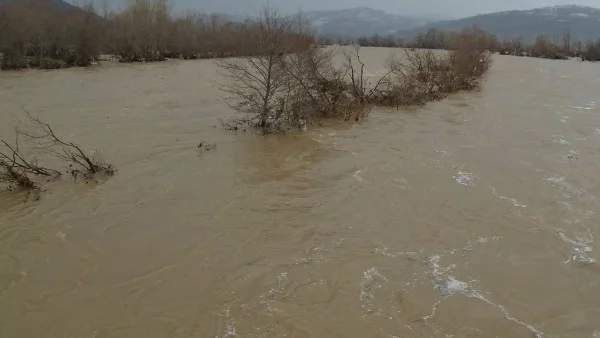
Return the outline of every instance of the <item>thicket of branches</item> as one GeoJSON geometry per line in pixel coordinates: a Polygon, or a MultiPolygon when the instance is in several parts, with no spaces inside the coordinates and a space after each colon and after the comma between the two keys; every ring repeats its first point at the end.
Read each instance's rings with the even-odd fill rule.
{"type": "Polygon", "coordinates": [[[48,179],[62,177],[62,172],[39,163],[36,154],[42,153],[46,155],[51,155],[60,160],[67,166],[66,173],[70,175],[75,179],[82,178],[87,181],[98,175],[113,176],[116,171],[112,165],[103,162],[84,150],[81,146],[63,139],[56,134],[50,125],[27,113],[30,124],[29,128],[16,128],[13,142],[0,138],[0,188],[6,188],[10,190],[22,189],[27,190],[39,189],[39,184],[33,177],[42,177],[48,179]],[[27,145],[27,149],[23,149],[23,145],[27,145]]]}
{"type": "Polygon", "coordinates": [[[589,41],[585,44],[581,41],[576,41],[567,30],[561,38],[558,37],[538,36],[532,45],[524,45],[521,39],[505,40],[497,50],[502,54],[507,55],[528,56],[552,59],[567,59],[571,57],[579,58],[583,61],[600,61],[600,39],[596,42],[589,41]]]}
{"type": "MultiPolygon", "coordinates": [[[[209,16],[194,12],[173,15],[168,0],[130,0],[129,4],[122,11],[97,14],[91,2],[79,9],[60,9],[53,3],[46,0],[23,0],[0,5],[0,52],[3,56],[0,65],[2,69],[19,69],[31,67],[47,68],[57,68],[75,66],[87,66],[98,60],[101,53],[116,55],[121,62],[161,61],[167,58],[182,58],[187,59],[232,57],[236,56],[255,55],[260,52],[254,43],[253,39],[260,25],[251,19],[241,22],[229,22],[225,16],[214,14],[209,16]]],[[[313,43],[311,36],[290,32],[286,39],[299,48],[313,43]]]]}
{"type": "Polygon", "coordinates": [[[230,95],[234,105],[239,110],[250,114],[242,120],[224,122],[223,127],[238,131],[242,125],[253,127],[264,133],[273,133],[296,128],[304,129],[310,124],[323,118],[337,118],[357,121],[367,116],[373,105],[393,106],[423,104],[462,90],[471,90],[478,87],[481,79],[491,65],[491,59],[486,50],[486,42],[479,30],[465,30],[456,36],[455,49],[449,52],[429,51],[407,51],[403,59],[395,57],[388,60],[386,73],[378,78],[371,78],[365,74],[365,65],[360,56],[360,47],[356,45],[343,49],[343,63],[337,66],[334,61],[334,51],[313,46],[303,50],[294,50],[285,37],[291,34],[306,33],[299,18],[300,25],[295,25],[296,20],[281,16],[267,7],[257,23],[258,27],[254,40],[260,51],[258,55],[235,59],[223,59],[219,64],[228,82],[224,88],[230,95]]]}
{"type": "MultiPolygon", "coordinates": [[[[474,26],[470,31],[477,34],[479,40],[486,50],[506,55],[527,56],[552,59],[566,59],[570,57],[576,57],[590,61],[600,61],[600,40],[584,42],[578,40],[567,31],[561,36],[555,36],[551,37],[542,35],[537,37],[532,43],[527,43],[521,38],[500,40],[494,35],[486,32],[474,26]]],[[[354,42],[362,46],[385,47],[393,47],[448,50],[455,49],[460,33],[456,32],[447,32],[432,28],[410,40],[399,39],[391,35],[387,36],[374,35],[369,37],[361,37],[355,40],[347,39],[333,39],[329,37],[319,37],[318,43],[325,45],[330,45],[334,43],[342,45],[350,44],[354,42]]]]}

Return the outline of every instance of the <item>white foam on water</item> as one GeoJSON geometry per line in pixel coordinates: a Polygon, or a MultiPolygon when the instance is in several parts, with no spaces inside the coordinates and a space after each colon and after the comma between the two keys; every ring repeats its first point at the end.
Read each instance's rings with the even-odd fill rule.
{"type": "Polygon", "coordinates": [[[596,102],[594,101],[590,101],[590,102],[586,104],[583,106],[570,106],[571,108],[579,110],[583,110],[587,111],[594,110],[596,107],[596,102]]]}
{"type": "Polygon", "coordinates": [[[58,231],[56,234],[56,235],[61,241],[66,242],[67,242],[67,234],[61,231],[58,231]]]}
{"type": "Polygon", "coordinates": [[[525,204],[520,203],[517,199],[513,198],[511,198],[503,196],[499,196],[500,199],[505,200],[511,202],[514,207],[522,208],[526,208],[528,206],[525,204]]]}
{"type": "MultiPolygon", "coordinates": [[[[306,257],[301,258],[297,259],[294,263],[297,264],[301,264],[318,263],[323,261],[323,251],[326,250],[322,247],[316,247],[311,249],[309,255],[306,257]]],[[[336,245],[336,246],[341,247],[343,244],[343,239],[340,239],[336,245]]],[[[287,277],[287,272],[286,275],[287,277]]]]}
{"type": "Polygon", "coordinates": [[[361,182],[363,181],[362,177],[359,175],[365,170],[358,170],[353,174],[353,178],[358,181],[361,182]]]}
{"type": "Polygon", "coordinates": [[[375,250],[375,252],[387,257],[396,258],[402,256],[413,256],[417,255],[417,252],[412,251],[402,252],[390,252],[390,248],[386,246],[381,243],[374,243],[378,246],[375,250]]]}
{"type": "Polygon", "coordinates": [[[468,241],[466,246],[460,248],[456,248],[449,251],[446,253],[453,255],[457,254],[464,255],[474,249],[473,248],[474,244],[485,244],[491,241],[496,241],[501,239],[501,237],[499,236],[493,236],[491,237],[479,237],[475,242],[469,241],[471,240],[468,241]]]}
{"type": "Polygon", "coordinates": [[[453,176],[453,179],[459,184],[466,186],[474,186],[473,180],[476,178],[472,173],[466,172],[459,170],[456,175],[453,176]]]}
{"type": "Polygon", "coordinates": [[[463,294],[467,294],[471,287],[468,283],[458,280],[453,276],[448,276],[446,280],[444,280],[442,284],[437,285],[437,290],[443,295],[463,294]]]}
{"type": "Polygon", "coordinates": [[[532,333],[534,337],[539,338],[543,337],[544,333],[535,328],[534,326],[521,321],[511,315],[508,311],[503,305],[494,303],[483,296],[479,293],[473,293],[466,295],[472,298],[476,298],[481,300],[490,305],[497,307],[503,314],[506,319],[510,321],[520,325],[528,329],[532,333]]]}
{"type": "Polygon", "coordinates": [[[507,320],[508,320],[526,328],[532,333],[534,337],[540,338],[543,337],[544,333],[535,328],[533,325],[526,323],[512,316],[504,306],[493,302],[484,296],[478,291],[474,289],[471,284],[458,280],[454,276],[449,276],[444,282],[444,284],[440,286],[438,285],[436,289],[442,296],[432,307],[431,313],[422,319],[426,322],[434,318],[438,307],[447,299],[454,295],[462,295],[471,298],[478,299],[486,303],[499,309],[507,320]]]}
{"type": "Polygon", "coordinates": [[[572,205],[569,202],[565,201],[560,201],[560,205],[561,203],[568,211],[572,211],[573,209],[572,205]]]}
{"type": "Polygon", "coordinates": [[[441,257],[439,254],[435,254],[431,256],[430,256],[428,260],[428,262],[432,269],[432,273],[434,277],[444,276],[444,275],[452,269],[452,266],[448,267],[449,268],[442,269],[439,264],[441,257]]]}
{"type": "MultiPolygon", "coordinates": [[[[590,219],[594,214],[595,216],[595,211],[591,210],[589,210],[585,212],[579,212],[579,216],[574,219],[572,223],[577,225],[581,225],[582,224],[586,221],[590,219]]],[[[588,231],[589,233],[589,229],[586,228],[588,231]]]]}
{"type": "Polygon", "coordinates": [[[380,314],[380,309],[375,310],[373,307],[373,301],[375,297],[373,293],[373,289],[381,288],[384,282],[388,282],[388,279],[380,273],[376,267],[371,267],[363,273],[360,285],[360,293],[359,297],[363,311],[368,315],[374,314],[376,315],[380,314]]]}
{"type": "Polygon", "coordinates": [[[450,156],[451,152],[449,150],[441,149],[436,149],[435,152],[442,155],[443,157],[447,157],[450,156]]]}
{"type": "Polygon", "coordinates": [[[588,255],[593,251],[592,243],[593,245],[593,236],[590,230],[588,229],[588,233],[584,235],[576,235],[575,239],[568,238],[562,229],[556,229],[557,233],[561,239],[565,242],[573,246],[571,255],[568,260],[563,263],[566,264],[574,262],[587,263],[595,263],[597,260],[588,255]]]}
{"type": "Polygon", "coordinates": [[[571,117],[563,114],[559,114],[557,118],[558,118],[558,119],[561,123],[566,124],[570,118],[571,117]]]}
{"type": "Polygon", "coordinates": [[[216,336],[214,337],[217,338],[224,338],[233,337],[237,336],[237,335],[234,318],[231,315],[230,310],[228,307],[223,314],[220,315],[224,317],[225,327],[225,331],[222,335],[216,336]]]}
{"type": "Polygon", "coordinates": [[[503,196],[497,193],[496,189],[488,183],[488,185],[492,188],[492,192],[494,196],[498,197],[499,199],[507,201],[511,203],[514,207],[521,208],[525,208],[528,206],[525,204],[520,203],[520,202],[515,198],[503,196]]]}
{"type": "Polygon", "coordinates": [[[431,312],[429,315],[425,316],[422,318],[424,322],[426,322],[434,318],[438,307],[442,304],[444,300],[445,300],[450,296],[445,296],[437,301],[437,302],[433,304],[431,312]]]}
{"type": "Polygon", "coordinates": [[[570,106],[571,108],[579,110],[592,110],[595,108],[592,106],[570,106]]]}
{"type": "Polygon", "coordinates": [[[556,138],[558,139],[554,139],[553,142],[561,145],[568,145],[571,143],[563,138],[556,138]]]}
{"type": "Polygon", "coordinates": [[[585,192],[582,188],[578,189],[573,188],[570,184],[566,182],[566,178],[564,177],[560,177],[552,176],[554,177],[547,178],[546,181],[550,182],[556,186],[560,189],[577,196],[582,196],[586,194],[585,192]]]}
{"type": "MultiPolygon", "coordinates": [[[[512,316],[504,306],[493,302],[484,296],[474,285],[475,281],[468,282],[462,281],[453,276],[451,272],[455,265],[451,265],[447,267],[441,267],[440,262],[441,258],[440,254],[433,254],[427,259],[431,270],[431,274],[433,278],[432,282],[435,290],[440,294],[441,298],[433,304],[430,313],[422,318],[425,323],[434,318],[438,307],[447,299],[456,295],[462,295],[471,298],[478,299],[497,308],[504,316],[507,320],[524,327],[530,331],[534,337],[539,338],[543,337],[544,333],[540,331],[530,324],[524,322],[512,316]]],[[[473,243],[469,241],[465,247],[451,250],[447,253],[453,254],[457,252],[462,252],[471,250],[474,243],[484,244],[492,240],[500,239],[500,237],[480,237],[473,243]]]]}
{"type": "Polygon", "coordinates": [[[277,285],[273,286],[266,294],[259,296],[259,303],[265,306],[270,313],[274,311],[273,305],[276,300],[284,294],[287,281],[288,281],[288,276],[287,272],[281,272],[277,277],[277,285]]]}

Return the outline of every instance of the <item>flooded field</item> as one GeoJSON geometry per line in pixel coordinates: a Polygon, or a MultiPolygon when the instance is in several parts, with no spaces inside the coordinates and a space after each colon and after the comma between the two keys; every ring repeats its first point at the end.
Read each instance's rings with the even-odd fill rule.
{"type": "MultiPolygon", "coordinates": [[[[332,125],[297,135],[262,137],[246,133],[234,134],[220,129],[218,119],[234,115],[218,90],[219,77],[214,61],[169,62],[145,65],[106,65],[91,69],[0,74],[0,135],[12,138],[12,128],[23,115],[22,106],[53,125],[56,131],[93,150],[118,168],[119,173],[102,184],[86,185],[65,179],[47,184],[40,200],[24,202],[26,195],[0,192],[0,337],[206,337],[215,338],[236,337],[600,337],[599,209],[600,205],[600,64],[497,56],[483,89],[410,110],[375,109],[365,123],[332,125]],[[199,142],[216,142],[214,151],[197,152],[199,142]]],[[[377,73],[390,52],[385,49],[364,49],[370,73],[377,73]]]]}

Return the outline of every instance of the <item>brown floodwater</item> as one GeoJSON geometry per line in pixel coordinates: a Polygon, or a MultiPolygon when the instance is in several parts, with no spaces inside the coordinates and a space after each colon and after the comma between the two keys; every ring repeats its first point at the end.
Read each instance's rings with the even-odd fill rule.
{"type": "MultiPolygon", "coordinates": [[[[418,108],[401,110],[377,108],[365,122],[313,128],[302,134],[263,137],[247,133],[234,134],[220,129],[217,120],[235,115],[217,88],[220,78],[214,61],[175,61],[144,65],[104,65],[94,68],[0,74],[0,131],[3,138],[12,138],[12,127],[23,118],[22,106],[53,125],[57,132],[93,151],[119,169],[116,176],[94,185],[64,179],[46,184],[38,202],[22,193],[0,193],[0,337],[203,337],[214,338],[237,337],[600,337],[599,207],[600,203],[600,64],[497,56],[481,92],[464,93],[418,108]],[[217,143],[214,151],[198,152],[199,142],[217,143]]],[[[391,50],[364,49],[371,74],[377,74],[391,50]]]]}

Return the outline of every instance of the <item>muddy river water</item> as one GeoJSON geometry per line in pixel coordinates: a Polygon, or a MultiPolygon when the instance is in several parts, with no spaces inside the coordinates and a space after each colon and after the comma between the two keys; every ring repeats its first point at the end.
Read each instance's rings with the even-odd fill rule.
{"type": "MultiPolygon", "coordinates": [[[[600,337],[600,215],[600,64],[497,56],[482,91],[457,95],[418,109],[375,109],[366,122],[314,128],[302,134],[262,137],[246,133],[233,134],[218,127],[218,119],[234,115],[217,88],[220,80],[214,61],[176,61],[145,65],[105,65],[91,69],[0,73],[0,133],[10,139],[13,127],[23,117],[22,106],[53,125],[56,131],[92,150],[119,169],[117,175],[100,184],[80,184],[68,179],[47,183],[39,201],[27,200],[22,193],[0,193],[0,337],[208,337],[295,337],[600,337]],[[198,152],[199,142],[217,143],[214,151],[198,152]]],[[[391,51],[384,49],[364,49],[370,72],[376,74],[391,51]]]]}

